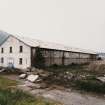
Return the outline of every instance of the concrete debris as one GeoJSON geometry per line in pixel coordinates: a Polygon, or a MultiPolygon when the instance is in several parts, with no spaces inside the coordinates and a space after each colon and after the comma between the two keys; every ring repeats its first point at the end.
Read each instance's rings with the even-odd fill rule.
{"type": "Polygon", "coordinates": [[[40,85],[40,89],[43,89],[48,88],[47,84],[45,83],[41,83],[40,85]]]}
{"type": "Polygon", "coordinates": [[[105,82],[105,77],[97,77],[97,79],[101,81],[101,82],[105,82]]]}
{"type": "Polygon", "coordinates": [[[35,82],[39,77],[39,75],[32,75],[32,74],[28,76],[27,79],[27,80],[31,82],[35,82]]]}
{"type": "Polygon", "coordinates": [[[41,87],[39,86],[41,85],[37,84],[27,81],[26,80],[24,85],[31,88],[32,89],[37,89],[41,87]]]}
{"type": "Polygon", "coordinates": [[[1,69],[0,72],[0,73],[5,71],[5,69],[1,69]]]}
{"type": "Polygon", "coordinates": [[[24,86],[26,86],[32,89],[32,90],[35,89],[43,89],[47,88],[47,85],[44,83],[39,83],[41,84],[36,83],[28,82],[30,81],[25,81],[24,84],[24,86]]]}
{"type": "Polygon", "coordinates": [[[20,79],[25,79],[27,76],[27,74],[22,74],[20,75],[19,76],[20,79]]]}
{"type": "Polygon", "coordinates": [[[33,68],[32,66],[31,71],[36,71],[38,69],[34,67],[33,68]]]}
{"type": "Polygon", "coordinates": [[[36,80],[37,83],[41,83],[43,80],[40,78],[36,80]]]}

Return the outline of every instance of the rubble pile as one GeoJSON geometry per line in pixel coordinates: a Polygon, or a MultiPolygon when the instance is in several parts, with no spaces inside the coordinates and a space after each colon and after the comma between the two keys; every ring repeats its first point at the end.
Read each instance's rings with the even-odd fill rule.
{"type": "Polygon", "coordinates": [[[31,74],[32,75],[28,75],[27,80],[34,83],[39,77],[39,75],[35,75],[31,74]]]}
{"type": "Polygon", "coordinates": [[[31,68],[33,69],[29,71],[28,69],[28,71],[23,73],[19,75],[19,79],[23,79],[25,81],[24,84],[25,85],[32,89],[41,89],[46,88],[49,86],[45,83],[47,82],[44,82],[45,78],[47,78],[50,74],[50,73],[41,69],[31,68]]]}
{"type": "Polygon", "coordinates": [[[53,71],[49,71],[40,69],[32,68],[30,73],[30,71],[29,71],[20,75],[19,78],[22,79],[26,79],[24,80],[35,84],[37,84],[33,87],[36,88],[44,88],[49,87],[53,85],[63,86],[66,87],[71,87],[69,86],[74,85],[73,82],[80,80],[85,80],[90,78],[94,78],[93,75],[87,74],[89,73],[84,73],[84,72],[82,73],[78,72],[76,73],[68,71],[59,72],[53,71]]]}

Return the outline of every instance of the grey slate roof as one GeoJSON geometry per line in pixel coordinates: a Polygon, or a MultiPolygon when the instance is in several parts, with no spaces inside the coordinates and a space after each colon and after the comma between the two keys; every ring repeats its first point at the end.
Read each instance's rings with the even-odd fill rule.
{"type": "Polygon", "coordinates": [[[77,52],[89,54],[95,54],[97,53],[91,50],[84,49],[78,48],[67,46],[61,44],[49,42],[44,41],[31,38],[27,37],[17,36],[13,36],[16,38],[28,45],[32,47],[36,47],[39,46],[41,48],[51,49],[58,50],[69,51],[73,52],[77,52]]]}
{"type": "Polygon", "coordinates": [[[0,46],[9,36],[9,34],[3,31],[0,31],[0,46]]]}
{"type": "Polygon", "coordinates": [[[47,42],[40,40],[29,38],[20,36],[16,36],[15,34],[15,36],[7,33],[3,31],[0,31],[0,45],[4,42],[5,42],[6,39],[10,36],[12,36],[18,39],[31,47],[37,47],[38,46],[42,48],[53,49],[58,50],[69,51],[76,52],[85,53],[92,54],[96,54],[96,52],[90,50],[78,48],[66,46],[64,45],[55,43],[47,42]]]}

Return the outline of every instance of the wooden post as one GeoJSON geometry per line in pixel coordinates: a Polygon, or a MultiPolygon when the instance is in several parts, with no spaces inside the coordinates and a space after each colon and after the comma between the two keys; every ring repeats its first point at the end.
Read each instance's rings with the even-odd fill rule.
{"type": "Polygon", "coordinates": [[[62,61],[62,65],[65,65],[65,55],[63,50],[62,61]]]}

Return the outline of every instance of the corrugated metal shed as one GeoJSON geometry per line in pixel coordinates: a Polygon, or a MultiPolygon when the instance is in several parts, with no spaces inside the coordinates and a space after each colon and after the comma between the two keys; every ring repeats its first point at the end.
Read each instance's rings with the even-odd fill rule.
{"type": "MultiPolygon", "coordinates": [[[[47,48],[47,49],[63,50],[63,51],[81,52],[81,53],[96,54],[96,52],[90,50],[86,50],[86,49],[74,48],[74,47],[65,46],[61,44],[56,44],[57,43],[45,42],[41,40],[33,39],[32,38],[22,37],[21,36],[14,36],[15,37],[26,44],[32,47],[36,47],[38,46],[42,48],[47,48]]],[[[13,35],[12,35],[13,36],[13,35]]]]}

